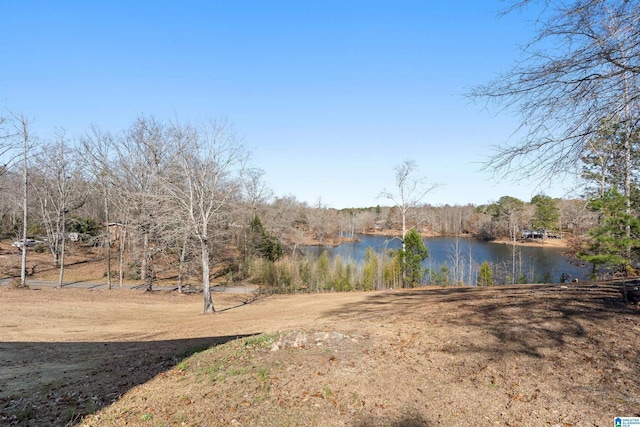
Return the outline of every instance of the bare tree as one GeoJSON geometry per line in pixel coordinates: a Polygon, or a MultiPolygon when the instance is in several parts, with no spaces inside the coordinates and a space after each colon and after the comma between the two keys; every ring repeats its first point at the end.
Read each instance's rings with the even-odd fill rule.
{"type": "Polygon", "coordinates": [[[300,202],[292,196],[286,196],[284,197],[276,198],[271,204],[265,207],[264,217],[262,219],[265,227],[273,233],[278,240],[284,243],[294,257],[297,253],[299,247],[304,244],[308,222],[308,218],[306,213],[309,208],[306,204],[300,202]]]}
{"type": "Polygon", "coordinates": [[[313,238],[317,240],[322,244],[325,242],[325,238],[330,234],[330,228],[332,224],[328,207],[323,203],[321,198],[318,198],[314,206],[308,207],[306,210],[306,216],[308,228],[313,234],[313,238]]]}
{"type": "Polygon", "coordinates": [[[58,131],[55,143],[44,145],[36,157],[37,170],[34,171],[33,188],[39,204],[43,223],[47,232],[48,242],[53,258],[53,265],[60,268],[58,287],[62,286],[63,281],[67,240],[66,223],[68,213],[82,206],[86,199],[85,181],[81,176],[79,167],[73,155],[74,151],[69,147],[65,137],[64,131],[58,131]]]}
{"type": "Polygon", "coordinates": [[[489,206],[488,208],[495,222],[499,224],[507,230],[511,243],[512,264],[511,265],[512,269],[511,280],[514,285],[516,282],[516,258],[520,256],[520,250],[516,245],[519,228],[521,227],[523,214],[525,210],[525,203],[519,199],[509,196],[503,196],[495,203],[489,206]]]}
{"type": "Polygon", "coordinates": [[[111,154],[114,142],[111,134],[101,131],[96,125],[92,125],[87,133],[78,140],[85,159],[84,167],[87,175],[91,177],[92,185],[98,188],[101,194],[102,198],[104,213],[104,237],[101,242],[106,248],[107,253],[106,258],[106,264],[107,288],[112,289],[111,254],[110,208],[110,195],[114,181],[111,154]]]}
{"type": "Polygon", "coordinates": [[[115,153],[118,172],[114,177],[117,191],[121,193],[115,200],[119,200],[119,209],[127,220],[125,224],[127,236],[135,231],[141,247],[139,254],[140,278],[145,281],[147,291],[151,291],[155,277],[154,266],[154,258],[164,250],[164,244],[169,241],[162,237],[168,223],[162,217],[169,213],[170,207],[165,204],[164,181],[172,166],[175,148],[167,136],[165,126],[154,118],[139,117],[123,136],[116,140],[115,153]]]}
{"type": "Polygon", "coordinates": [[[267,216],[267,205],[269,201],[273,199],[274,194],[272,190],[263,179],[265,173],[262,169],[256,168],[248,168],[244,174],[245,178],[242,181],[243,200],[239,203],[234,204],[236,212],[233,214],[238,220],[238,227],[234,227],[237,231],[236,237],[237,245],[241,247],[243,252],[247,255],[247,242],[248,230],[252,221],[255,217],[264,218],[267,216]],[[248,203],[249,209],[246,208],[248,203]]]}
{"type": "MultiPolygon", "coordinates": [[[[9,169],[10,160],[15,158],[15,157],[19,152],[16,148],[18,139],[16,137],[16,129],[12,127],[9,118],[7,117],[0,116],[0,178],[3,178],[0,182],[0,191],[4,191],[9,187],[8,183],[8,179],[4,179],[9,169]]],[[[9,202],[9,194],[3,194],[3,197],[0,197],[0,217],[3,219],[13,211],[15,211],[14,203],[9,202]]]]}
{"type": "Polygon", "coordinates": [[[273,191],[266,183],[263,178],[265,174],[264,170],[256,168],[246,170],[246,179],[243,180],[244,194],[253,211],[252,214],[256,213],[258,209],[272,199],[274,195],[273,191]]]}
{"type": "Polygon", "coordinates": [[[30,133],[30,121],[23,115],[17,115],[12,113],[13,123],[15,134],[20,142],[22,149],[22,154],[21,158],[22,166],[22,209],[23,213],[22,224],[21,266],[21,273],[20,286],[26,286],[27,237],[28,213],[28,197],[29,175],[29,156],[34,143],[33,137],[30,133]]]}
{"type": "Polygon", "coordinates": [[[357,213],[352,209],[347,209],[337,212],[336,220],[339,230],[338,236],[349,238],[353,238],[356,231],[357,213]]]}
{"type": "Polygon", "coordinates": [[[438,184],[428,183],[425,178],[417,178],[413,176],[417,170],[417,166],[414,160],[406,160],[395,167],[395,187],[394,191],[383,190],[378,196],[390,200],[400,212],[401,218],[403,249],[405,251],[404,240],[405,236],[408,230],[407,225],[407,216],[410,210],[418,206],[428,193],[439,186],[438,184]]]}
{"type": "MultiPolygon", "coordinates": [[[[523,50],[523,59],[513,68],[488,84],[474,89],[470,95],[494,102],[501,108],[516,110],[521,117],[520,131],[525,136],[513,145],[497,146],[495,154],[486,165],[500,177],[527,178],[536,176],[544,180],[551,180],[559,175],[575,171],[578,161],[604,121],[613,120],[621,123],[628,132],[627,143],[640,122],[638,103],[640,92],[640,5],[638,1],[575,0],[571,1],[524,0],[515,2],[509,11],[531,4],[543,4],[544,10],[535,37],[523,50]]],[[[626,163],[628,167],[629,153],[627,149],[626,163]]]]}
{"type": "Polygon", "coordinates": [[[191,126],[174,124],[171,130],[173,145],[179,148],[174,159],[173,175],[165,183],[168,192],[175,206],[179,207],[188,219],[190,227],[195,237],[200,244],[204,301],[204,313],[211,313],[215,311],[210,288],[210,252],[212,227],[223,225],[226,221],[225,210],[234,198],[240,194],[242,176],[247,158],[247,154],[239,139],[226,123],[211,121],[208,126],[197,129],[191,126]]]}
{"type": "Polygon", "coordinates": [[[20,117],[11,113],[9,117],[0,116],[0,176],[4,175],[15,161],[20,158],[20,137],[23,133],[25,129],[20,129],[18,122],[20,121],[20,117]]]}
{"type": "Polygon", "coordinates": [[[15,170],[9,170],[4,176],[0,177],[0,216],[2,231],[6,234],[10,233],[19,237],[21,232],[17,232],[21,222],[19,218],[22,216],[22,196],[20,193],[21,183],[21,179],[15,170]]]}
{"type": "MultiPolygon", "coordinates": [[[[439,185],[427,182],[425,178],[417,178],[413,176],[417,170],[417,166],[414,160],[406,160],[395,168],[396,173],[395,182],[396,187],[394,191],[383,190],[379,197],[385,198],[393,202],[395,207],[399,210],[401,215],[402,231],[401,239],[402,241],[402,252],[406,253],[406,244],[405,240],[407,233],[407,216],[410,210],[416,207],[424,198],[430,192],[439,185]]],[[[403,285],[406,280],[406,272],[404,267],[402,273],[403,281],[403,285]]],[[[417,225],[416,223],[412,228],[417,225]]]]}
{"type": "Polygon", "coordinates": [[[598,221],[598,215],[592,211],[588,209],[587,202],[583,200],[560,200],[560,210],[563,226],[565,228],[574,234],[580,234],[596,226],[598,221]]]}

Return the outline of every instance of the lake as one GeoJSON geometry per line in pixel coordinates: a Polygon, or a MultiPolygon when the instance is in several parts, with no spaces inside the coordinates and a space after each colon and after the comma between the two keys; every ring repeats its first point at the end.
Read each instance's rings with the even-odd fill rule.
{"type": "MultiPolygon", "coordinates": [[[[471,238],[430,237],[423,239],[429,251],[429,256],[422,265],[432,271],[440,271],[445,263],[453,282],[476,283],[478,266],[486,261],[491,265],[494,279],[497,283],[511,283],[521,277],[526,278],[526,282],[535,283],[541,282],[550,283],[559,283],[563,274],[570,280],[576,278],[582,281],[587,279],[590,271],[588,266],[573,264],[564,254],[562,248],[518,246],[481,241],[471,238]]],[[[345,243],[335,247],[314,246],[305,248],[305,252],[319,256],[325,249],[333,259],[337,256],[360,263],[364,258],[365,250],[370,247],[379,252],[402,247],[399,238],[371,235],[356,235],[358,241],[345,243]]]]}

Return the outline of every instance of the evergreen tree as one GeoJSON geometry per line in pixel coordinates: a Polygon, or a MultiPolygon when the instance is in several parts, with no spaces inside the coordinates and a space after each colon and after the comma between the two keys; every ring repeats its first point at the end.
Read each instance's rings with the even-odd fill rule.
{"type": "Polygon", "coordinates": [[[445,287],[449,286],[451,282],[450,277],[450,270],[445,261],[441,266],[439,270],[434,269],[430,271],[430,281],[434,284],[445,287]]]}
{"type": "Polygon", "coordinates": [[[543,238],[546,238],[547,232],[548,230],[557,229],[560,218],[560,211],[554,199],[545,195],[537,195],[532,198],[531,202],[535,207],[535,212],[532,221],[532,226],[536,229],[540,229],[544,230],[543,238]]]}
{"type": "Polygon", "coordinates": [[[251,255],[257,255],[270,261],[275,262],[283,255],[283,249],[279,240],[267,232],[257,214],[251,221],[249,229],[249,234],[247,238],[247,252],[251,255]]]}
{"type": "Polygon", "coordinates": [[[330,259],[328,251],[324,250],[320,256],[317,261],[315,271],[315,290],[319,293],[320,288],[326,286],[330,278],[330,259]]]}
{"type": "Polygon", "coordinates": [[[477,283],[478,286],[491,286],[493,283],[492,271],[490,265],[486,260],[481,265],[479,269],[477,283]]]}
{"type": "MultiPolygon", "coordinates": [[[[605,191],[615,186],[619,188],[625,188],[625,133],[618,120],[603,120],[598,128],[596,133],[589,141],[580,159],[582,164],[582,177],[586,182],[586,192],[589,197],[602,197],[605,191]]],[[[637,172],[638,162],[637,154],[632,157],[634,168],[637,172]]],[[[634,148],[633,152],[637,153],[638,149],[634,148]]],[[[638,141],[633,141],[635,147],[638,141]]],[[[631,177],[637,174],[632,173],[631,177]]]]}
{"type": "Polygon", "coordinates": [[[363,280],[362,284],[363,290],[369,291],[377,288],[377,281],[379,266],[378,257],[375,251],[372,247],[367,247],[365,251],[365,256],[363,270],[363,280]]]}
{"type": "Polygon", "coordinates": [[[428,250],[424,243],[422,237],[414,228],[406,233],[404,240],[404,249],[399,249],[398,251],[401,261],[404,273],[404,287],[414,287],[422,283],[424,277],[425,271],[422,266],[422,262],[428,257],[428,250]]]}
{"type": "Polygon", "coordinates": [[[640,220],[633,215],[628,214],[626,206],[627,200],[617,189],[613,188],[604,192],[604,196],[589,201],[589,207],[600,214],[600,225],[590,232],[589,239],[586,243],[585,248],[577,253],[578,257],[593,264],[594,274],[599,266],[627,274],[634,269],[634,264],[638,257],[638,251],[640,247],[640,220]]]}

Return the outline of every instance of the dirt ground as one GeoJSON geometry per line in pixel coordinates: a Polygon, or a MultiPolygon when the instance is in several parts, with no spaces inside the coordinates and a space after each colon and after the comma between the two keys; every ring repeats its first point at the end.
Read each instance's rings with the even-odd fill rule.
{"type": "Polygon", "coordinates": [[[569,239],[548,239],[544,240],[538,239],[521,240],[514,242],[509,239],[503,239],[495,239],[492,243],[501,244],[507,244],[509,245],[514,244],[518,246],[542,247],[551,248],[569,248],[569,239]]]}
{"type": "Polygon", "coordinates": [[[202,315],[202,295],[130,290],[33,289],[23,290],[0,288],[0,425],[167,426],[264,426],[283,425],[354,426],[612,426],[614,416],[640,416],[639,310],[624,304],[616,286],[584,284],[566,285],[528,285],[488,288],[429,288],[399,291],[268,296],[252,301],[245,295],[216,295],[216,315],[202,315]]]}

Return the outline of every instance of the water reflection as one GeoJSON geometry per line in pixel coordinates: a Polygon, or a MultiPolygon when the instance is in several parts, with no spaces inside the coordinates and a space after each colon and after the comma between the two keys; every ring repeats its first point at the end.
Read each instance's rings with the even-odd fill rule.
{"type": "MultiPolygon", "coordinates": [[[[526,276],[528,282],[560,282],[563,274],[566,278],[584,280],[588,277],[589,268],[572,264],[561,248],[518,246],[480,241],[470,238],[431,237],[423,239],[429,250],[429,256],[423,266],[437,272],[446,263],[448,269],[466,277],[465,282],[474,282],[478,268],[485,260],[491,264],[495,279],[502,283],[510,283],[514,277],[526,276]]],[[[304,252],[319,256],[325,249],[332,258],[337,256],[360,263],[364,258],[366,247],[372,247],[378,252],[399,248],[402,242],[397,238],[369,235],[357,235],[360,241],[345,243],[336,247],[307,247],[304,252]]]]}

